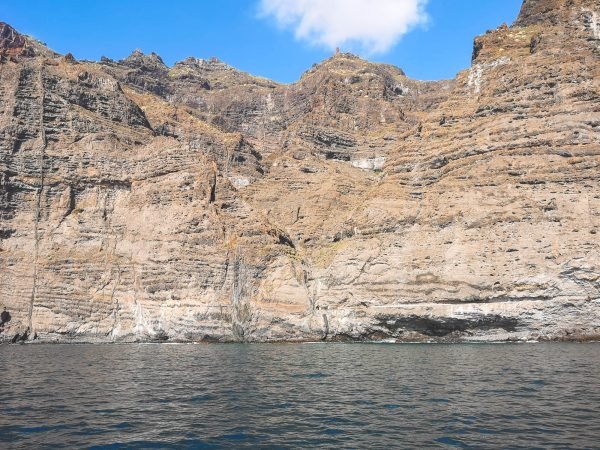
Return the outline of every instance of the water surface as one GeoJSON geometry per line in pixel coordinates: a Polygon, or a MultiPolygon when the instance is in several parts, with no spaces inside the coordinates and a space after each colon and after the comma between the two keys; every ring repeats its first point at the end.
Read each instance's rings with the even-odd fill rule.
{"type": "Polygon", "coordinates": [[[130,345],[42,345],[0,346],[0,448],[304,448],[598,448],[600,441],[600,344],[469,345],[377,345],[339,344],[313,345],[130,345]]]}

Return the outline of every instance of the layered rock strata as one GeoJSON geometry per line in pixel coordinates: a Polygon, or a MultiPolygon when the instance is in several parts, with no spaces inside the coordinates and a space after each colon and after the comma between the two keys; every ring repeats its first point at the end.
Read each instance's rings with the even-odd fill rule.
{"type": "Polygon", "coordinates": [[[600,51],[600,10],[596,0],[526,0],[514,26],[503,26],[475,39],[472,66],[450,81],[422,82],[409,79],[399,68],[368,62],[343,52],[313,67],[296,83],[284,85],[243,73],[217,60],[187,59],[168,68],[158,55],[135,52],[124,60],[79,61],[53,52],[5,24],[0,25],[0,302],[10,311],[11,320],[3,325],[0,339],[51,341],[300,341],[379,340],[398,341],[587,340],[600,336],[600,51]]]}

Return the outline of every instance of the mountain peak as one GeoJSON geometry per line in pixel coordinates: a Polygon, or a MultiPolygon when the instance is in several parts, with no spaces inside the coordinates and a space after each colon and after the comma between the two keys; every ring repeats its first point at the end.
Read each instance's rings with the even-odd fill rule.
{"type": "Polygon", "coordinates": [[[167,67],[160,56],[153,52],[147,55],[143,53],[140,49],[136,49],[126,58],[120,61],[122,63],[131,67],[140,67],[165,68],[167,67]]]}
{"type": "Polygon", "coordinates": [[[404,71],[396,66],[368,61],[353,53],[339,52],[332,56],[314,65],[301,76],[304,77],[318,73],[325,74],[335,74],[338,76],[354,76],[358,74],[362,74],[374,72],[381,73],[382,71],[395,76],[405,76],[404,71]]]}

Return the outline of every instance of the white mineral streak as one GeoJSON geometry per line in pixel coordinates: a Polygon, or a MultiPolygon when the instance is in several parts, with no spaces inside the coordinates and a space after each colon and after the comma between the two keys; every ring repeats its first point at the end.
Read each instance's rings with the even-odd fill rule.
{"type": "Polygon", "coordinates": [[[469,71],[467,85],[473,89],[474,94],[479,94],[481,91],[482,84],[484,80],[484,76],[486,72],[499,66],[507,64],[511,59],[507,57],[503,57],[494,61],[482,63],[476,63],[469,71]]]}
{"type": "Polygon", "coordinates": [[[351,161],[351,165],[357,168],[369,170],[382,170],[384,166],[386,158],[384,157],[376,157],[374,158],[369,158],[359,159],[351,161]]]}

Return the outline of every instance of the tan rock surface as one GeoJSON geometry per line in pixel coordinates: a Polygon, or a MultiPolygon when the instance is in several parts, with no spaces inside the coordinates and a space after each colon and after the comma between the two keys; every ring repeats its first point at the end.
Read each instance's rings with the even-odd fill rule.
{"type": "Polygon", "coordinates": [[[128,340],[382,340],[409,341],[595,339],[600,335],[600,72],[600,7],[592,0],[526,0],[515,26],[495,29],[475,39],[473,65],[451,81],[420,82],[409,79],[396,67],[370,63],[348,54],[339,54],[308,70],[296,84],[282,85],[237,71],[217,60],[186,59],[169,69],[157,55],[135,52],[123,61],[84,62],[57,55],[2,24],[0,79],[0,303],[12,312],[0,339],[26,335],[28,339],[113,341],[128,340]]]}

